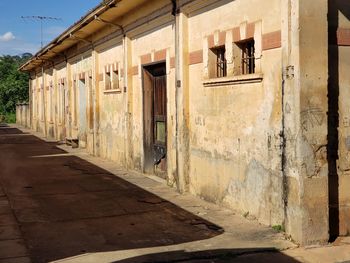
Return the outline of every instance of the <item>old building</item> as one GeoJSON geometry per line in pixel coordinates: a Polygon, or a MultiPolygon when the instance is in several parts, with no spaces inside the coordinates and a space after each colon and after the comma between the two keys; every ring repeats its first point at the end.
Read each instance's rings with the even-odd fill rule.
{"type": "Polygon", "coordinates": [[[349,91],[350,49],[350,4],[345,0],[330,1],[276,0],[265,1],[251,0],[108,0],[101,4],[37,53],[21,70],[30,72],[30,121],[32,129],[43,132],[47,137],[75,142],[91,154],[112,160],[126,168],[160,176],[181,192],[188,191],[205,199],[255,216],[260,222],[270,225],[283,225],[293,239],[303,244],[323,243],[339,235],[348,235],[350,231],[350,113],[349,91]]]}

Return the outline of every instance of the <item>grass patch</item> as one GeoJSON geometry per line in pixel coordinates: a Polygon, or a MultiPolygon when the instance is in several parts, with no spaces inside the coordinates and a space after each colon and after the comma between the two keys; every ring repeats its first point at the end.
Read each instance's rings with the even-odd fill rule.
{"type": "Polygon", "coordinates": [[[273,225],[272,228],[276,231],[280,232],[284,232],[285,230],[283,226],[281,225],[273,225]]]}
{"type": "Polygon", "coordinates": [[[6,113],[4,114],[0,114],[0,123],[16,123],[16,114],[14,113],[6,113]]]}

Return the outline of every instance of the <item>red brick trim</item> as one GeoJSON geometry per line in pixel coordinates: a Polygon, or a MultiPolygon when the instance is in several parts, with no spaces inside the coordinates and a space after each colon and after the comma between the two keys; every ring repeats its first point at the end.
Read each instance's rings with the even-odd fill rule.
{"type": "Polygon", "coordinates": [[[255,30],[255,23],[249,23],[248,25],[247,23],[246,34],[246,39],[254,38],[255,30]]]}
{"type": "Polygon", "coordinates": [[[214,38],[214,34],[212,34],[207,37],[208,45],[209,48],[213,48],[217,46],[221,46],[225,45],[226,39],[226,31],[221,31],[223,32],[219,32],[219,36],[218,43],[219,44],[215,45],[214,38]]]}
{"type": "Polygon", "coordinates": [[[189,54],[189,64],[191,65],[198,64],[203,62],[203,50],[199,50],[191,52],[189,54]]]}
{"type": "Polygon", "coordinates": [[[170,68],[175,68],[175,57],[171,57],[170,60],[170,68]]]}
{"type": "Polygon", "coordinates": [[[85,72],[83,72],[79,74],[79,80],[85,80],[85,72]]]}
{"type": "Polygon", "coordinates": [[[161,49],[163,50],[156,51],[154,55],[154,59],[155,63],[157,61],[161,61],[166,59],[166,49],[161,49]]]}
{"type": "Polygon", "coordinates": [[[104,66],[104,70],[107,74],[108,73],[111,71],[111,66],[112,65],[108,64],[104,66]]]}
{"type": "Polygon", "coordinates": [[[225,45],[226,39],[226,31],[222,31],[224,32],[220,32],[219,35],[219,41],[218,45],[221,46],[225,45]]]}
{"type": "Polygon", "coordinates": [[[138,66],[133,66],[131,69],[132,76],[133,75],[138,75],[138,66]]]}
{"type": "Polygon", "coordinates": [[[150,53],[148,54],[142,55],[141,58],[141,64],[144,65],[142,64],[147,64],[152,62],[152,58],[150,53]]]}
{"type": "Polygon", "coordinates": [[[344,28],[338,28],[337,33],[337,44],[340,46],[350,46],[350,29],[344,28]]]}
{"type": "Polygon", "coordinates": [[[114,72],[118,71],[118,62],[114,62],[116,63],[111,64],[111,67],[114,72]]]}
{"type": "Polygon", "coordinates": [[[281,31],[274,31],[276,32],[272,32],[264,34],[263,33],[262,40],[262,50],[267,50],[271,49],[280,48],[281,46],[281,31]]]}
{"type": "Polygon", "coordinates": [[[214,40],[214,35],[212,34],[213,35],[209,35],[207,39],[208,43],[208,47],[211,48],[215,47],[214,40]]]}
{"type": "Polygon", "coordinates": [[[236,27],[232,29],[233,41],[233,42],[237,42],[241,40],[240,32],[240,28],[238,27],[236,27]]]}

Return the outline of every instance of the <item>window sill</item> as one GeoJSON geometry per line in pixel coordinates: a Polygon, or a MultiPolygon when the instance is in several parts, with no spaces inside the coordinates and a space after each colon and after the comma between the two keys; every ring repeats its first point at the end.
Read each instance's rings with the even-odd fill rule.
{"type": "Polygon", "coordinates": [[[104,90],[104,94],[117,93],[121,93],[121,89],[113,89],[109,90],[104,90]]]}
{"type": "Polygon", "coordinates": [[[207,80],[203,81],[203,85],[206,87],[211,87],[229,85],[234,85],[250,83],[257,83],[262,82],[263,78],[263,74],[261,73],[252,73],[254,74],[250,74],[234,76],[218,78],[214,78],[207,80]]]}

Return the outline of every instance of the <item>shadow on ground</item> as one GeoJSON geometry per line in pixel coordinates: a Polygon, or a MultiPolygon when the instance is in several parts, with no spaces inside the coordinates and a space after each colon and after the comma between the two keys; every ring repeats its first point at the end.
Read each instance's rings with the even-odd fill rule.
{"type": "Polygon", "coordinates": [[[179,251],[175,251],[160,253],[143,255],[113,262],[114,263],[161,263],[165,262],[170,263],[186,262],[197,263],[227,263],[231,262],[248,263],[254,262],[255,263],[297,263],[298,261],[288,256],[281,253],[273,248],[243,248],[241,249],[230,249],[212,250],[193,252],[179,251]]]}
{"type": "Polygon", "coordinates": [[[1,125],[0,130],[0,180],[14,212],[31,255],[32,262],[46,262],[89,253],[170,245],[206,239],[222,234],[223,230],[218,226],[186,211],[167,201],[132,184],[88,162],[77,157],[68,155],[54,144],[45,142],[32,135],[23,133],[18,129],[1,125]]]}

